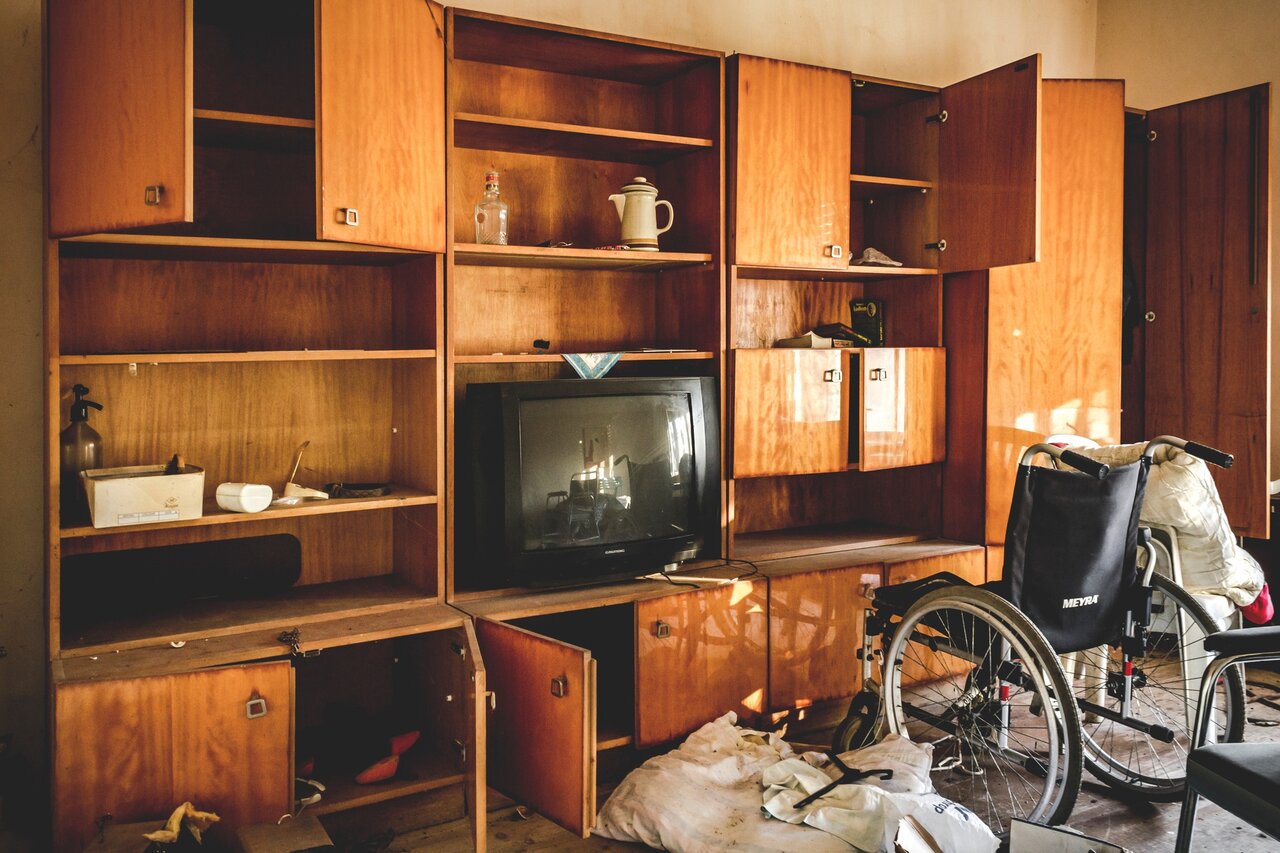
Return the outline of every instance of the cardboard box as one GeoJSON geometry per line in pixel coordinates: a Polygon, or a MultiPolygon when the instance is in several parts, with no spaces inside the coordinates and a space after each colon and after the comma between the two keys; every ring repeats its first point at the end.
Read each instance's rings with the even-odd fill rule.
{"type": "Polygon", "coordinates": [[[87,470],[82,475],[94,528],[105,528],[201,518],[203,511],[204,470],[187,464],[181,474],[164,475],[165,465],[152,465],[87,470]]]}

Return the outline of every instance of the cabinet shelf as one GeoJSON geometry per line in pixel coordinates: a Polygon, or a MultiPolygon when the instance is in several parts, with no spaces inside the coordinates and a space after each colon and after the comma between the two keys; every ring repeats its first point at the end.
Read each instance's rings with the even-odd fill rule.
{"type": "Polygon", "coordinates": [[[252,363],[269,362],[355,361],[430,359],[436,357],[436,349],[390,349],[386,350],[319,350],[216,352],[91,354],[87,355],[61,355],[57,361],[64,366],[146,364],[252,363]]]}
{"type": "Polygon", "coordinates": [[[291,507],[271,507],[259,513],[236,513],[222,510],[213,499],[206,500],[202,517],[190,520],[99,529],[88,525],[64,527],[60,530],[60,538],[65,539],[114,535],[191,527],[262,522],[294,517],[340,513],[375,511],[400,507],[437,504],[437,495],[392,483],[391,493],[383,497],[363,498],[333,498],[305,503],[291,507]]]}
{"type": "Polygon", "coordinates": [[[360,785],[349,779],[325,781],[327,787],[320,802],[308,809],[315,814],[322,815],[387,801],[461,783],[465,778],[447,756],[432,750],[425,736],[418,745],[401,759],[399,772],[395,778],[380,784],[360,785]]]}
{"type": "Polygon", "coordinates": [[[874,279],[934,275],[938,274],[937,268],[862,266],[849,266],[845,268],[817,268],[738,266],[734,268],[737,276],[742,279],[817,281],[847,281],[861,279],[874,279]]]}
{"type": "Polygon", "coordinates": [[[862,174],[851,174],[850,179],[853,198],[859,201],[869,201],[886,196],[906,192],[925,192],[935,189],[935,184],[929,181],[862,174]]]}
{"type": "Polygon", "coordinates": [[[455,114],[454,125],[456,147],[634,163],[657,164],[691,152],[714,147],[713,139],[572,124],[568,123],[506,117],[463,112],[455,114]]]}
{"type": "Polygon", "coordinates": [[[62,657],[67,658],[93,656],[128,650],[244,634],[259,630],[300,629],[304,641],[309,635],[306,625],[341,618],[364,616],[389,617],[411,605],[434,604],[436,599],[393,575],[295,587],[284,594],[263,598],[234,600],[212,599],[193,601],[148,614],[112,614],[83,625],[63,624],[62,657]]]}
{"type": "MultiPolygon", "coordinates": [[[[555,363],[563,360],[563,355],[554,353],[546,354],[458,355],[453,359],[456,364],[503,364],[526,363],[555,363]]],[[[674,361],[709,360],[715,358],[715,353],[707,351],[678,351],[674,352],[624,352],[620,361],[674,361]]]]}
{"type": "Polygon", "coordinates": [[[193,126],[196,144],[218,147],[245,148],[286,151],[305,151],[314,148],[315,121],[310,119],[217,110],[195,109],[193,113],[193,126]]]}
{"type": "Polygon", "coordinates": [[[930,538],[925,533],[873,525],[853,524],[840,524],[736,534],[732,554],[735,559],[758,561],[812,555],[913,542],[930,538]]]}
{"type": "Polygon", "coordinates": [[[654,271],[711,263],[712,255],[708,253],[660,252],[574,248],[558,248],[527,246],[509,246],[460,243],[454,246],[455,264],[503,267],[559,269],[637,271],[654,271]]]}
{"type": "Polygon", "coordinates": [[[423,257],[424,253],[377,246],[334,242],[130,233],[98,233],[60,239],[59,244],[60,255],[74,257],[203,260],[293,263],[356,264],[361,265],[395,265],[416,257],[423,257]]]}

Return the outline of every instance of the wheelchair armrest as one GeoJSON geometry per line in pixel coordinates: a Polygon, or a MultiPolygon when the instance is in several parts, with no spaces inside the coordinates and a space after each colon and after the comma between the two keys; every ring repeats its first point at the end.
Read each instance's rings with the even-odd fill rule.
{"type": "Polygon", "coordinates": [[[1225,656],[1246,655],[1255,655],[1273,653],[1276,658],[1280,660],[1280,626],[1235,629],[1211,634],[1204,641],[1205,650],[1225,656]]]}

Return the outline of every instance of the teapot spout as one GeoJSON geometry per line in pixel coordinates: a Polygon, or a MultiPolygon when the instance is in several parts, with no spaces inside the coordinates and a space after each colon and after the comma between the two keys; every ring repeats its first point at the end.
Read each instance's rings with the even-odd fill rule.
{"type": "Polygon", "coordinates": [[[608,200],[614,203],[618,214],[619,220],[622,221],[624,217],[624,210],[626,198],[624,194],[614,194],[609,196],[608,195],[608,200]]]}

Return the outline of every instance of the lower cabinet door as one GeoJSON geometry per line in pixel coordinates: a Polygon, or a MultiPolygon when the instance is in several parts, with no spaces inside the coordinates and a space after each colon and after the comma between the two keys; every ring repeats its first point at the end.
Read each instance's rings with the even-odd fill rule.
{"type": "Polygon", "coordinates": [[[945,460],[946,445],[945,398],[946,374],[946,350],[941,348],[865,348],[850,360],[860,364],[858,375],[850,378],[859,382],[861,405],[855,434],[849,440],[857,445],[857,453],[851,455],[863,471],[928,464],[945,460]]]}
{"type": "Polygon", "coordinates": [[[838,350],[760,349],[741,349],[733,351],[733,477],[746,477],[834,472],[848,469],[848,429],[846,423],[847,393],[842,371],[842,352],[838,350]]]}
{"type": "Polygon", "coordinates": [[[767,642],[767,581],[756,579],[637,602],[635,606],[636,746],[641,748],[671,741],[732,710],[743,721],[752,722],[764,712],[767,642]]]}
{"type": "Polygon", "coordinates": [[[561,827],[587,838],[595,820],[595,758],[596,736],[595,705],[595,662],[588,650],[551,639],[505,623],[479,618],[474,621],[483,661],[487,689],[494,694],[494,704],[488,713],[486,752],[489,784],[518,802],[526,804],[561,827]]]}
{"type": "Polygon", "coordinates": [[[162,676],[57,685],[54,692],[54,849],[79,853],[97,833],[95,822],[108,813],[114,823],[163,818],[185,801],[220,815],[220,836],[232,837],[237,826],[277,820],[292,809],[292,708],[293,674],[288,660],[162,676]]]}
{"type": "Polygon", "coordinates": [[[883,565],[875,564],[801,573],[769,579],[769,707],[775,712],[807,707],[821,701],[853,695],[861,688],[861,662],[856,655],[862,644],[864,611],[869,605],[866,590],[880,586],[883,565]]]}
{"type": "MultiPolygon", "coordinates": [[[[976,546],[971,549],[885,564],[885,583],[890,585],[917,580],[943,572],[952,573],[975,585],[984,584],[986,577],[986,564],[985,549],[976,546]]],[[[921,644],[913,643],[911,656],[902,661],[902,684],[922,683],[936,680],[951,672],[965,671],[965,665],[946,660],[922,648],[921,644]]]]}

